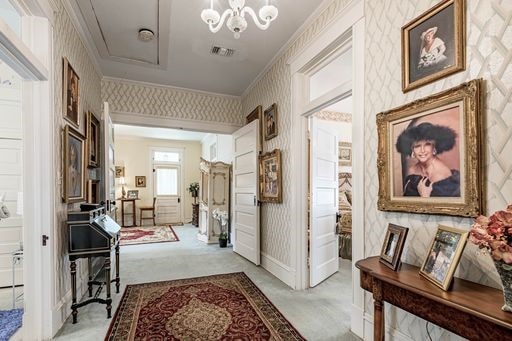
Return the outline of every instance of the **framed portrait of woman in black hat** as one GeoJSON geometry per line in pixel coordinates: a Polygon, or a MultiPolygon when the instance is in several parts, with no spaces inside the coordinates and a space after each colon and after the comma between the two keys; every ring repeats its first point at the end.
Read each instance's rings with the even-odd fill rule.
{"type": "Polygon", "coordinates": [[[402,27],[402,91],[406,92],[465,69],[465,0],[444,0],[402,27]]]}
{"type": "Polygon", "coordinates": [[[378,169],[379,173],[379,197],[378,206],[380,210],[420,213],[430,213],[472,217],[481,214],[483,210],[482,203],[483,184],[481,171],[482,167],[481,142],[482,129],[481,116],[481,80],[474,80],[451,89],[377,115],[379,139],[378,169]]]}

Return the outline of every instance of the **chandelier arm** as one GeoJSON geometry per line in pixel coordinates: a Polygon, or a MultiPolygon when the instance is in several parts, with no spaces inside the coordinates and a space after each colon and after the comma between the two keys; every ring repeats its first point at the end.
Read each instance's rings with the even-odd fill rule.
{"type": "Polygon", "coordinates": [[[265,20],[265,23],[263,24],[260,23],[259,19],[253,9],[249,7],[244,7],[241,12],[241,15],[242,17],[247,13],[251,16],[256,26],[262,30],[266,30],[269,26],[271,21],[269,20],[265,20]]]}
{"type": "Polygon", "coordinates": [[[229,9],[225,10],[220,19],[217,25],[218,26],[215,26],[211,23],[209,23],[209,27],[211,32],[213,33],[217,33],[221,28],[222,27],[224,22],[228,16],[232,16],[233,15],[233,11],[232,9],[229,9]]]}

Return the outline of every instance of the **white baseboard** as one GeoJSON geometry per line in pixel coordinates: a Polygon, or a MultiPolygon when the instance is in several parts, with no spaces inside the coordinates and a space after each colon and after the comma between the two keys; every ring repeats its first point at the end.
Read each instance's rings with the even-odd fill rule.
{"type": "Polygon", "coordinates": [[[351,309],[351,331],[356,335],[361,338],[365,337],[364,336],[364,332],[365,314],[363,309],[354,304],[352,304],[351,309]]]}
{"type": "MultiPolygon", "coordinates": [[[[411,337],[403,333],[396,329],[386,325],[385,328],[385,340],[406,341],[415,341],[411,337]]],[[[369,341],[373,340],[374,329],[373,316],[365,312],[364,317],[364,335],[363,339],[369,341]]]]}
{"type": "Polygon", "coordinates": [[[261,266],[289,286],[293,288],[295,284],[295,271],[288,266],[274,258],[262,252],[261,253],[261,266]]]}

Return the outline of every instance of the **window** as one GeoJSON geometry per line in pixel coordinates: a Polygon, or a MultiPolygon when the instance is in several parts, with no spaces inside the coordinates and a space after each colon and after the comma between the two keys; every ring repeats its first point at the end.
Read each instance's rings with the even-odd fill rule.
{"type": "Polygon", "coordinates": [[[174,196],[178,195],[178,168],[160,167],[155,168],[156,176],[156,196],[174,196]]]}
{"type": "Polygon", "coordinates": [[[154,162],[177,163],[181,162],[180,161],[180,153],[176,152],[155,151],[154,154],[154,162]]]}

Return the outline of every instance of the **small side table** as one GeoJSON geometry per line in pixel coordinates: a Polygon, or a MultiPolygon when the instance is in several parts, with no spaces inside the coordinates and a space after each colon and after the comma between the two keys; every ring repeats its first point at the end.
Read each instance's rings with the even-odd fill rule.
{"type": "Polygon", "coordinates": [[[121,202],[121,226],[124,227],[136,227],[136,200],[139,200],[139,198],[119,198],[118,200],[122,201],[121,202]],[[125,215],[131,215],[132,217],[132,224],[130,225],[125,225],[125,215]],[[125,203],[132,203],[132,208],[131,212],[125,212],[125,203]]]}
{"type": "Polygon", "coordinates": [[[199,223],[199,204],[195,203],[193,203],[192,206],[193,210],[192,215],[192,225],[198,227],[199,223]]]}

